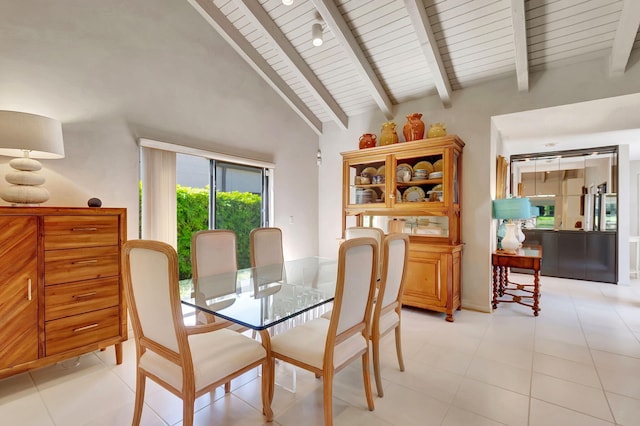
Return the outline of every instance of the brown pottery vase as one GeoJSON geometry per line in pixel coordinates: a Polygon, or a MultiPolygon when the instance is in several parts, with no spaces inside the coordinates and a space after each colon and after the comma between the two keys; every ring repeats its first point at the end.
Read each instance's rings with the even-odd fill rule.
{"type": "Polygon", "coordinates": [[[380,146],[398,143],[398,136],[396,130],[397,125],[393,122],[385,122],[382,126],[380,140],[380,146]]]}
{"type": "Polygon", "coordinates": [[[403,134],[405,138],[405,141],[413,141],[423,139],[425,127],[424,123],[421,119],[422,115],[421,113],[412,113],[406,117],[407,121],[403,128],[403,134]]]}
{"type": "Polygon", "coordinates": [[[375,134],[363,134],[359,139],[359,149],[363,149],[375,147],[376,145],[376,139],[377,139],[375,134]]]}

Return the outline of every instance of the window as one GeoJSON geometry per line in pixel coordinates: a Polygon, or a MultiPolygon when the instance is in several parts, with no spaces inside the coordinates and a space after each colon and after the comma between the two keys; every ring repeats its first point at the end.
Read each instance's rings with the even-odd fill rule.
{"type": "Polygon", "coordinates": [[[249,235],[252,229],[268,224],[263,202],[264,194],[269,193],[265,189],[265,169],[184,154],[176,154],[176,177],[178,253],[181,279],[191,275],[190,256],[190,244],[192,233],[206,229],[226,229],[236,232],[238,265],[241,269],[250,266],[249,235]]]}
{"type": "Polygon", "coordinates": [[[264,162],[208,152],[141,138],[142,156],[142,179],[141,234],[143,238],[155,239],[175,245],[178,255],[180,279],[191,277],[190,245],[192,233],[206,229],[231,229],[237,234],[238,266],[242,268],[250,266],[249,249],[249,232],[257,227],[270,225],[273,164],[264,162]]]}

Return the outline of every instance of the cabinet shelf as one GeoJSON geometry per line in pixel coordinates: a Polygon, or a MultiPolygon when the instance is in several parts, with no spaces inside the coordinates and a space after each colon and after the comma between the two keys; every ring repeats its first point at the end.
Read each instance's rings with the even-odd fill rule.
{"type": "Polygon", "coordinates": [[[444,137],[403,143],[342,153],[343,161],[343,208],[342,223],[343,237],[346,228],[352,226],[370,226],[382,228],[387,233],[398,232],[410,234],[410,247],[407,278],[402,304],[446,313],[446,320],[453,321],[453,311],[460,308],[461,244],[461,217],[460,213],[462,158],[464,142],[454,135],[444,137]],[[355,184],[362,177],[368,177],[375,168],[377,174],[385,174],[385,182],[373,184],[355,184]],[[441,171],[443,177],[416,179],[414,167],[428,172],[441,171]],[[429,200],[433,188],[437,189],[438,199],[429,200]],[[406,201],[405,197],[417,201],[406,201]],[[390,198],[385,194],[394,194],[390,198]]]}

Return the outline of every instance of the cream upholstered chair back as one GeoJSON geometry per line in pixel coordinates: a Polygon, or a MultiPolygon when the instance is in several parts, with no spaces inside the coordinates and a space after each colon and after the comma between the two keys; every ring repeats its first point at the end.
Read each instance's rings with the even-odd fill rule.
{"type": "Polygon", "coordinates": [[[237,264],[236,233],[230,230],[205,230],[196,232],[192,235],[191,244],[192,268],[192,273],[194,278],[201,276],[213,275],[228,272],[232,272],[237,270],[237,264]]]}
{"type": "Polygon", "coordinates": [[[132,325],[136,339],[143,339],[151,341],[176,353],[180,353],[185,349],[186,335],[183,327],[175,327],[178,323],[182,324],[182,312],[180,308],[180,299],[177,281],[178,273],[177,264],[177,256],[174,249],[166,244],[156,241],[130,240],[125,244],[123,258],[123,262],[126,264],[124,282],[130,310],[132,325]]]}
{"type": "Polygon", "coordinates": [[[250,234],[250,247],[251,267],[257,267],[284,263],[282,239],[282,231],[278,228],[272,227],[254,228],[250,234]]]}
{"type": "MultiPolygon", "coordinates": [[[[381,249],[383,240],[385,235],[383,230],[379,228],[375,227],[350,227],[345,229],[345,239],[348,240],[355,238],[368,237],[373,238],[377,241],[379,249],[381,249]]],[[[382,271],[381,253],[379,250],[379,254],[377,273],[377,278],[380,279],[382,271]]]]}
{"type": "Polygon", "coordinates": [[[409,237],[405,234],[390,234],[384,238],[381,251],[382,255],[383,272],[382,279],[378,295],[377,309],[379,304],[379,310],[392,304],[400,304],[404,282],[407,271],[409,243],[409,237]]]}
{"type": "Polygon", "coordinates": [[[282,282],[285,278],[282,233],[279,228],[270,227],[254,228],[250,234],[250,252],[251,264],[253,271],[254,284],[256,287],[256,294],[260,292],[260,286],[276,282],[282,282]]]}
{"type": "MultiPolygon", "coordinates": [[[[237,253],[235,232],[230,230],[202,230],[193,234],[191,240],[191,251],[192,275],[194,282],[195,298],[202,302],[205,296],[199,290],[198,279],[206,280],[207,276],[217,275],[214,287],[208,285],[207,292],[207,297],[212,298],[227,295],[236,291],[237,253]]],[[[205,312],[199,311],[196,314],[196,321],[198,325],[224,322],[205,312]]],[[[236,299],[230,299],[209,305],[212,310],[218,310],[233,304],[236,299]]],[[[244,328],[229,324],[233,328],[240,332],[244,328]]]]}
{"type": "Polygon", "coordinates": [[[353,334],[355,329],[360,330],[367,325],[372,311],[375,288],[376,264],[378,244],[374,238],[361,237],[346,241],[340,246],[339,255],[338,277],[330,328],[329,327],[329,336],[335,327],[336,343],[341,341],[340,335],[346,332],[353,334]]]}

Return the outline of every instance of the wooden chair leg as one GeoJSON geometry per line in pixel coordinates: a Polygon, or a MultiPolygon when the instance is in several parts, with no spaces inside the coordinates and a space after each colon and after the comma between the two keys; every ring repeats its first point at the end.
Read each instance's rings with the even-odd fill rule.
{"type": "Polygon", "coordinates": [[[136,426],[140,425],[142,412],[143,408],[145,391],[146,379],[145,375],[138,371],[136,377],[136,392],[132,425],[132,426],[136,426]]]}
{"type": "Polygon", "coordinates": [[[362,356],[362,362],[364,381],[365,392],[367,401],[367,404],[370,411],[374,411],[374,404],[371,386],[370,372],[369,363],[369,354],[367,350],[362,356]]]}
{"type": "Polygon", "coordinates": [[[263,414],[266,418],[267,422],[271,422],[273,419],[273,412],[271,407],[271,403],[272,395],[270,395],[270,391],[272,383],[274,379],[274,373],[271,368],[272,363],[268,358],[262,365],[262,377],[261,390],[262,394],[263,414]]]}
{"type": "Polygon", "coordinates": [[[229,393],[231,389],[230,384],[231,382],[230,381],[224,384],[224,389],[225,393],[229,393]]]}
{"type": "Polygon", "coordinates": [[[195,403],[195,392],[185,391],[187,392],[183,392],[183,426],[193,426],[194,419],[195,403]]]}
{"type": "Polygon", "coordinates": [[[401,336],[401,328],[399,324],[398,325],[395,329],[395,335],[396,349],[397,355],[400,371],[405,371],[405,367],[404,364],[402,351],[401,336]]]}
{"type": "Polygon", "coordinates": [[[379,336],[374,336],[372,340],[373,364],[377,392],[379,397],[383,397],[383,390],[381,378],[380,367],[380,362],[379,343],[380,339],[379,336]]]}
{"type": "Polygon", "coordinates": [[[323,374],[323,394],[324,416],[324,426],[333,426],[332,409],[332,392],[334,371],[328,371],[323,374]]]}

